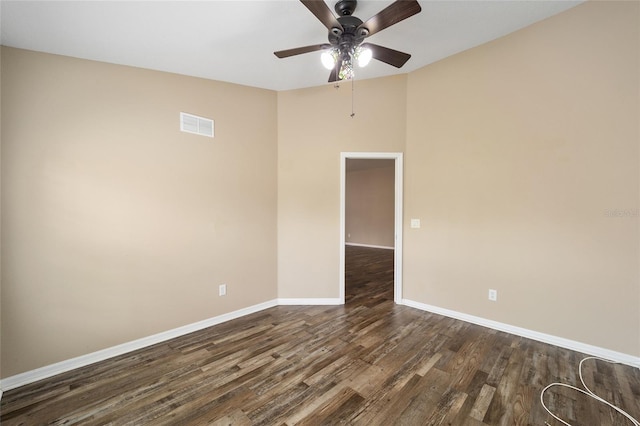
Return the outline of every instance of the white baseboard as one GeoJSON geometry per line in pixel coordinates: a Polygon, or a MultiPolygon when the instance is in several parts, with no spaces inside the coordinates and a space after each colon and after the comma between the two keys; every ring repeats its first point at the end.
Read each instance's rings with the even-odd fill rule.
{"type": "MultiPolygon", "coordinates": [[[[12,389],[101,361],[178,337],[231,320],[235,319],[279,305],[341,305],[340,298],[282,298],[255,305],[232,312],[126,343],[43,367],[5,378],[0,381],[0,400],[4,391],[12,389]]],[[[513,334],[561,347],[604,358],[640,368],[640,358],[622,353],[510,325],[406,299],[402,299],[402,304],[411,307],[513,334]]]]}
{"type": "Polygon", "coordinates": [[[345,242],[345,245],[352,246],[362,247],[373,248],[385,249],[394,250],[394,247],[389,246],[373,245],[367,244],[353,243],[349,242],[345,242]]]}
{"type": "Polygon", "coordinates": [[[568,339],[563,338],[510,325],[455,311],[406,299],[402,299],[402,304],[413,308],[434,313],[456,319],[527,338],[560,347],[599,357],[640,368],[640,357],[630,355],[568,339]]]}
{"type": "Polygon", "coordinates": [[[341,303],[340,298],[280,298],[277,299],[278,305],[340,305],[341,303]]]}
{"type": "Polygon", "coordinates": [[[12,389],[82,367],[117,356],[191,333],[196,331],[273,307],[278,305],[277,300],[273,300],[255,305],[205,320],[190,324],[129,342],[74,358],[8,377],[0,381],[0,396],[3,391],[12,389]]]}

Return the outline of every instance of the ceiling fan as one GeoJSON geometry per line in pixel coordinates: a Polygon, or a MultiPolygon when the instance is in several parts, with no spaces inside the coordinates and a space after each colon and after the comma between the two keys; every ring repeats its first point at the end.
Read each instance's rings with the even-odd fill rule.
{"type": "Polygon", "coordinates": [[[320,50],[324,51],[321,58],[324,66],[331,70],[329,82],[353,78],[353,64],[355,60],[363,67],[373,58],[399,68],[403,66],[412,55],[371,43],[363,43],[366,38],[380,31],[420,12],[421,8],[417,0],[397,0],[374,16],[364,22],[353,15],[357,5],[357,0],[339,0],[335,5],[334,9],[338,15],[337,19],[323,0],[300,0],[322,23],[329,30],[328,37],[329,43],[318,44],[274,52],[279,59],[320,50]]]}

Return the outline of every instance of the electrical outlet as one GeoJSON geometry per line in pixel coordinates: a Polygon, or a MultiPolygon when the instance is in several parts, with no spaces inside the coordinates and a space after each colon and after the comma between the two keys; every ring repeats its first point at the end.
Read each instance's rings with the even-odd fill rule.
{"type": "Polygon", "coordinates": [[[491,301],[497,301],[497,290],[491,289],[489,289],[488,294],[488,299],[491,301]]]}
{"type": "Polygon", "coordinates": [[[226,284],[223,284],[219,285],[219,296],[225,296],[226,294],[226,284]]]}

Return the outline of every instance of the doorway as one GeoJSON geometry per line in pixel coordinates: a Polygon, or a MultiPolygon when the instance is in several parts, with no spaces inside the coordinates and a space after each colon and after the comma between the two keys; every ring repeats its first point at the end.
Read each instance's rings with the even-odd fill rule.
{"type": "Polygon", "coordinates": [[[346,186],[347,160],[353,159],[364,160],[393,160],[394,168],[394,223],[393,230],[394,268],[394,302],[398,304],[402,303],[402,215],[403,195],[402,191],[403,185],[403,153],[359,152],[343,152],[340,159],[341,163],[340,196],[340,295],[340,303],[344,305],[346,297],[345,257],[345,246],[347,242],[346,223],[346,186]]]}

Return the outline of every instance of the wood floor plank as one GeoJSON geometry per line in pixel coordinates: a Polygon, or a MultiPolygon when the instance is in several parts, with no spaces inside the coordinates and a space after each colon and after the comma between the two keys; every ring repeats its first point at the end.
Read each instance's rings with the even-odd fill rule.
{"type": "Polygon", "coordinates": [[[494,387],[484,384],[478,396],[475,400],[474,404],[469,415],[471,417],[477,420],[482,421],[484,418],[491,402],[496,389],[494,387]]]}
{"type": "Polygon", "coordinates": [[[348,387],[344,383],[336,384],[330,381],[330,384],[326,386],[327,392],[319,392],[295,410],[291,411],[283,423],[287,425],[297,425],[306,419],[306,421],[317,420],[313,413],[319,411],[321,407],[328,405],[331,401],[337,399],[342,392],[348,387]]]}
{"type": "MultiPolygon", "coordinates": [[[[5,392],[0,405],[0,420],[3,426],[74,424],[91,425],[283,425],[438,425],[483,426],[496,425],[561,426],[546,413],[539,401],[540,390],[549,383],[557,381],[579,386],[578,366],[583,354],[393,303],[393,250],[347,246],[346,251],[346,304],[342,306],[279,306],[95,364],[5,392]]],[[[640,418],[640,369],[588,359],[584,364],[584,379],[595,392],[640,418]]],[[[571,390],[552,388],[544,398],[550,408],[560,416],[578,424],[626,425],[620,414],[571,390]]]]}
{"type": "MultiPolygon", "coordinates": [[[[472,415],[472,410],[475,405],[477,410],[476,400],[481,397],[481,392],[484,386],[486,386],[487,373],[481,370],[477,370],[471,382],[465,391],[466,397],[463,404],[459,409],[451,423],[452,424],[464,423],[464,420],[472,415]]],[[[487,410],[484,411],[480,419],[482,419],[487,410]]],[[[486,402],[487,406],[490,402],[490,400],[486,402]]]]}
{"type": "Polygon", "coordinates": [[[357,406],[363,402],[365,399],[352,389],[348,387],[343,387],[334,398],[329,399],[297,424],[301,426],[307,425],[312,426],[320,424],[337,424],[344,423],[345,419],[355,410],[357,406]]]}

